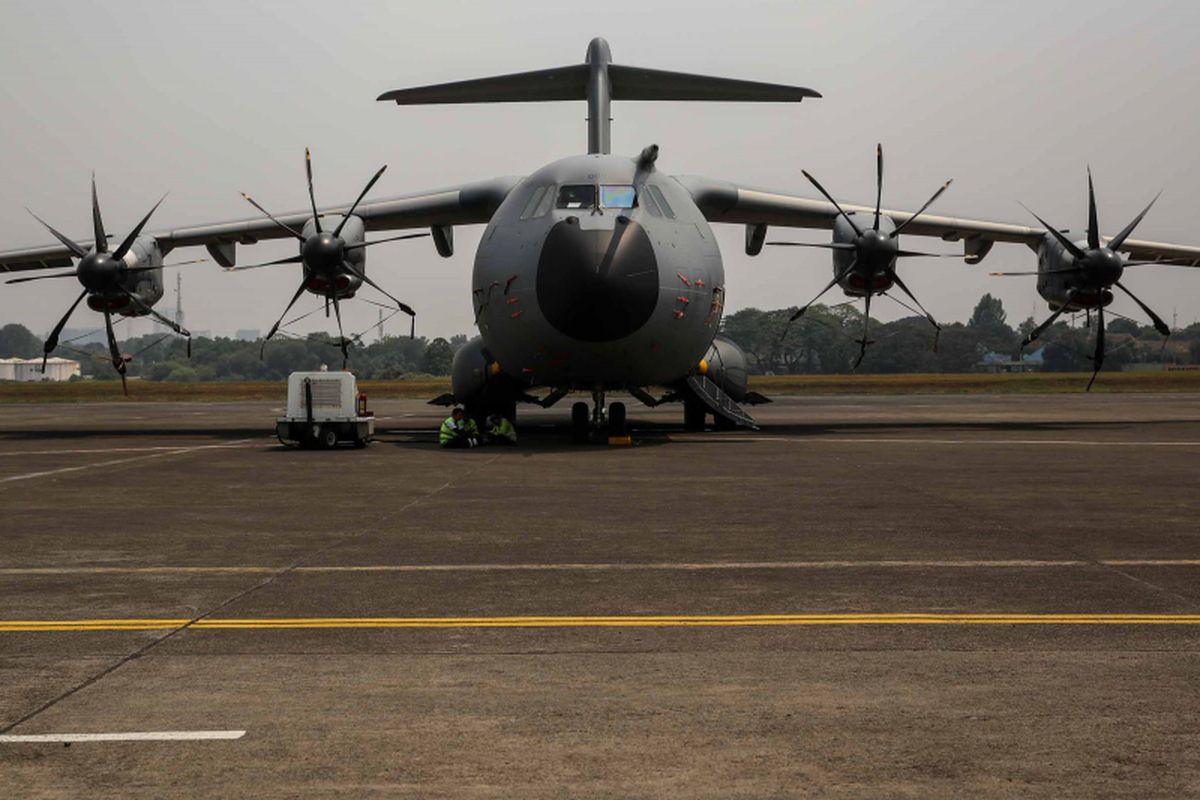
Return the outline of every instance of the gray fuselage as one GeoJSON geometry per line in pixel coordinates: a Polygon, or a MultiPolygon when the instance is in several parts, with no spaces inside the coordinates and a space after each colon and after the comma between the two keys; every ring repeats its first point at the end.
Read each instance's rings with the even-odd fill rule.
{"type": "Polygon", "coordinates": [[[535,171],[507,196],[484,231],[476,256],[473,275],[473,299],[482,340],[502,371],[524,385],[588,389],[663,385],[678,381],[695,369],[718,331],[724,303],[724,272],[720,253],[711,229],[689,194],[672,178],[650,169],[639,170],[637,159],[604,154],[571,156],[535,171]]]}

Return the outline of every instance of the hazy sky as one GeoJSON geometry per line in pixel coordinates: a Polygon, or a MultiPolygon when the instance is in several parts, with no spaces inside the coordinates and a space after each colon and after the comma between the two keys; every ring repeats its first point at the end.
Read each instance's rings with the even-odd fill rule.
{"type": "MultiPolygon", "coordinates": [[[[885,205],[915,209],[947,177],[956,182],[935,207],[937,213],[1027,223],[1019,198],[1058,226],[1083,230],[1086,217],[1085,165],[1094,168],[1103,232],[1115,235],[1160,188],[1166,191],[1136,237],[1200,245],[1199,181],[1200,4],[1193,2],[673,2],[204,2],[1,2],[3,146],[0,150],[0,249],[47,243],[51,238],[22,208],[28,206],[69,235],[90,239],[88,174],[95,169],[106,225],[121,235],[168,189],[150,229],[254,216],[237,192],[248,191],[273,211],[300,209],[306,200],[302,161],[305,145],[313,148],[318,203],[348,202],[382,163],[390,165],[373,198],[506,174],[526,174],[552,159],[585,151],[584,103],[409,107],[374,102],[387,89],[581,62],[591,36],[607,37],[616,63],[806,85],[825,96],[799,105],[614,102],[613,152],[634,154],[651,141],[661,146],[658,168],[816,196],[799,173],[805,167],[841,199],[866,204],[873,198],[874,144],[882,141],[886,153],[885,205]]],[[[418,332],[429,336],[471,331],[470,273],[481,226],[456,230],[457,254],[443,261],[427,240],[374,247],[367,261],[374,277],[419,310],[418,332]]],[[[1013,321],[1034,312],[1034,278],[988,278],[987,271],[1035,268],[1033,253],[1018,245],[998,245],[981,267],[954,261],[906,261],[901,268],[910,287],[940,320],[965,320],[984,291],[1001,296],[1013,321]]],[[[228,275],[211,262],[184,268],[185,311],[192,330],[266,329],[282,310],[299,276],[295,265],[228,275]]],[[[827,254],[770,248],[755,259],[743,255],[741,227],[716,226],[726,261],[729,309],[805,303],[831,276],[827,254]]],[[[1182,326],[1200,317],[1200,270],[1162,268],[1131,271],[1125,283],[1169,321],[1175,310],[1182,326]]],[[[79,290],[71,280],[0,287],[0,323],[15,320],[44,335],[79,290]]],[[[242,264],[290,255],[295,245],[281,242],[238,248],[242,264]]],[[[376,320],[375,306],[347,303],[348,330],[361,330],[376,320]]],[[[774,230],[774,236],[823,242],[828,233],[774,230]]],[[[949,251],[954,246],[911,237],[908,245],[949,251]]],[[[882,301],[875,306],[886,319],[909,313],[882,301]]],[[[1119,296],[1113,308],[1141,319],[1131,302],[1119,296]]],[[[81,309],[71,327],[99,319],[81,309]]],[[[175,260],[206,255],[202,249],[175,252],[175,260]]],[[[159,308],[174,306],[171,287],[159,308]]]]}

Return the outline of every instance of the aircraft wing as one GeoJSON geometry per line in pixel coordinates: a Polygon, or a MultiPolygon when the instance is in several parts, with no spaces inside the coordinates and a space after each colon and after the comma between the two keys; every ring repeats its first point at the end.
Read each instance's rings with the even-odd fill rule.
{"type": "MultiPolygon", "coordinates": [[[[503,177],[436,190],[362,202],[354,213],[363,219],[367,230],[389,230],[487,223],[505,197],[523,179],[518,177],[503,177]]],[[[179,247],[205,246],[221,266],[234,266],[235,245],[288,237],[288,233],[261,214],[237,220],[169,229],[148,233],[158,241],[164,253],[179,247]]],[[[0,251],[0,272],[32,270],[71,266],[70,250],[61,244],[0,251]]],[[[299,230],[311,217],[311,210],[275,215],[282,222],[299,230]]],[[[348,204],[318,209],[322,215],[343,213],[350,208],[348,204]]],[[[75,239],[85,249],[92,247],[93,239],[75,239]]]]}
{"type": "MultiPolygon", "coordinates": [[[[763,236],[753,234],[756,226],[774,226],[831,229],[838,212],[831,203],[780,192],[747,187],[728,182],[692,176],[681,176],[676,179],[691,195],[708,221],[747,225],[747,253],[757,254],[763,236]]],[[[1044,228],[952,217],[924,213],[904,229],[904,234],[935,237],[948,241],[963,243],[965,260],[969,263],[979,263],[995,242],[1021,243],[1035,249],[1047,233],[1044,228]]],[[[1200,247],[1127,239],[1120,249],[1136,260],[1171,260],[1175,263],[1200,266],[1200,247]]],[[[890,217],[900,226],[914,215],[913,211],[883,209],[882,213],[890,217]]],[[[873,217],[874,207],[841,203],[846,211],[873,217]]]]}

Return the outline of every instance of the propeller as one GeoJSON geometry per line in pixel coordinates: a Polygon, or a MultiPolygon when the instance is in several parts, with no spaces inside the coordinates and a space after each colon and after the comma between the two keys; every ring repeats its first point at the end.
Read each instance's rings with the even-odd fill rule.
{"type": "Polygon", "coordinates": [[[912,301],[935,329],[934,348],[936,352],[941,326],[921,304],[897,274],[896,261],[901,258],[962,258],[958,255],[929,253],[900,249],[897,239],[901,231],[917,219],[946,191],[953,181],[946,181],[917,212],[910,215],[897,226],[882,211],[882,196],[884,165],[882,145],[877,145],[877,182],[876,200],[869,228],[861,227],[812,174],[802,169],[802,174],[835,209],[853,233],[853,241],[836,241],[829,244],[781,241],[766,243],[773,246],[821,248],[854,255],[848,265],[838,270],[833,280],[807,304],[796,311],[789,322],[797,320],[821,297],[836,285],[845,283],[857,275],[861,280],[865,305],[863,336],[858,340],[860,351],[854,367],[860,366],[869,343],[870,304],[874,294],[883,294],[893,285],[912,301]],[[886,279],[887,288],[876,290],[877,279],[881,276],[886,279]]]}
{"type": "Polygon", "coordinates": [[[325,288],[322,293],[326,308],[326,317],[331,302],[338,327],[338,342],[343,355],[343,369],[348,356],[349,341],[344,334],[340,311],[338,278],[349,276],[374,288],[396,304],[398,309],[409,316],[415,333],[415,312],[412,307],[402,302],[381,287],[345,256],[350,251],[388,242],[427,237],[429,233],[414,233],[371,241],[348,243],[342,238],[342,232],[359,205],[387,169],[385,164],[373,175],[332,231],[324,230],[315,197],[311,150],[305,149],[305,168],[314,232],[308,236],[274,216],[248,194],[242,193],[243,198],[300,244],[300,254],[263,263],[231,268],[226,271],[236,271],[296,263],[303,264],[304,278],[290,301],[263,341],[264,351],[266,342],[275,336],[288,313],[315,277],[325,288]]]}
{"type": "Polygon", "coordinates": [[[1118,252],[1159,198],[1161,192],[1116,236],[1105,243],[1101,235],[1093,177],[1089,166],[1087,170],[1088,205],[1088,225],[1085,246],[1072,241],[1062,231],[1048,223],[1029,208],[1025,208],[1063,249],[1060,264],[1038,272],[1028,273],[992,273],[997,275],[1044,274],[1068,275],[1069,288],[1064,302],[1022,341],[1022,349],[1036,339],[1067,309],[1097,309],[1098,321],[1095,349],[1092,356],[1093,372],[1086,388],[1090,391],[1105,360],[1104,308],[1111,300],[1113,286],[1128,295],[1149,318],[1157,331],[1164,336],[1170,336],[1170,328],[1158,315],[1120,282],[1124,269],[1129,266],[1148,266],[1156,263],[1178,266],[1180,260],[1152,261],[1128,261],[1118,252]]]}
{"type": "MultiPolygon", "coordinates": [[[[124,390],[128,393],[126,380],[127,360],[122,354],[116,340],[112,322],[112,300],[123,298],[142,314],[148,314],[172,328],[175,332],[188,338],[188,351],[190,356],[190,332],[152,309],[149,303],[126,285],[129,275],[161,269],[165,265],[127,266],[126,259],[150,219],[167,196],[161,197],[119,244],[116,249],[110,252],[108,237],[103,223],[94,173],[91,182],[92,218],[94,242],[90,250],[61,233],[32,211],[27,209],[78,261],[74,270],[12,279],[5,282],[11,284],[76,276],[84,290],[70,306],[45,340],[42,369],[44,374],[48,357],[58,346],[61,333],[75,310],[85,298],[92,297],[98,301],[92,308],[103,311],[106,335],[113,366],[121,377],[124,390]]],[[[171,265],[178,266],[203,260],[199,259],[171,265]]]]}

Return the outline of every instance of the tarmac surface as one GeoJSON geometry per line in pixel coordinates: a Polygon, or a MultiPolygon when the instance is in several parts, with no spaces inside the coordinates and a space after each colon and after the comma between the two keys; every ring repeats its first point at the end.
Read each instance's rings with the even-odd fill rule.
{"type": "Polygon", "coordinates": [[[443,411],[415,401],[378,402],[379,439],[365,450],[298,451],[274,441],[272,403],[0,406],[0,797],[224,797],[915,797],[1175,798],[1200,795],[1200,397],[1193,395],[1068,395],[789,398],[755,410],[761,431],[684,433],[679,408],[630,408],[636,447],[570,446],[566,406],[524,414],[519,447],[441,452],[433,441],[443,411]]]}

